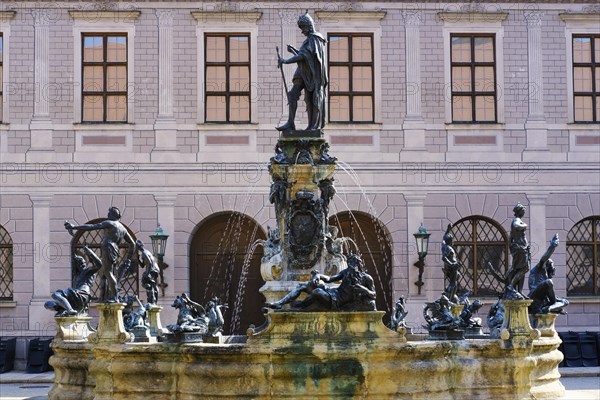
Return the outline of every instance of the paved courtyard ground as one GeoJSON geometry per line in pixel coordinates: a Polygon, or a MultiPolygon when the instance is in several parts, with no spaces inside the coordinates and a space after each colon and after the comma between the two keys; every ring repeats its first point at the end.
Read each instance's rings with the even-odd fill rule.
{"type": "MultiPolygon", "coordinates": [[[[53,372],[41,374],[27,374],[20,372],[11,372],[0,375],[0,400],[48,400],[47,395],[52,385],[52,381],[54,376],[53,372]]],[[[561,369],[562,376],[561,381],[566,389],[566,394],[563,400],[600,400],[600,368],[571,368],[567,369],[561,369]]]]}

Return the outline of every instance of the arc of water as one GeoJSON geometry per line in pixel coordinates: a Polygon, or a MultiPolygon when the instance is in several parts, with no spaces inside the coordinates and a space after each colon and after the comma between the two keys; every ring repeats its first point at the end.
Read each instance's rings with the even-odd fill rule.
{"type": "MultiPolygon", "coordinates": [[[[340,199],[345,206],[348,212],[354,221],[357,227],[361,237],[367,248],[367,251],[372,262],[376,266],[375,260],[373,256],[373,253],[366,239],[366,237],[358,221],[349,207],[346,201],[340,196],[336,194],[334,198],[340,199]]],[[[388,312],[391,312],[390,303],[386,292],[384,289],[383,294],[385,304],[388,312]]],[[[381,288],[385,287],[383,283],[382,279],[376,267],[375,269],[375,274],[379,284],[381,288]]],[[[387,264],[387,256],[385,251],[382,247],[383,261],[386,266],[387,264]]],[[[375,226],[377,226],[378,222],[372,218],[375,226]]],[[[379,233],[376,232],[379,239],[379,233]]],[[[336,207],[337,210],[337,204],[336,207]]]]}

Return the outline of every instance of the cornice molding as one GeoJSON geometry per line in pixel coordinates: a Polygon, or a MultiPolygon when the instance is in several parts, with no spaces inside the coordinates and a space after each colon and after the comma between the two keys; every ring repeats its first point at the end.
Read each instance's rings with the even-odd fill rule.
{"type": "Polygon", "coordinates": [[[380,21],[386,16],[387,12],[383,11],[338,11],[322,10],[315,13],[317,17],[320,21],[330,22],[358,21],[380,21]]]}
{"type": "Polygon", "coordinates": [[[262,16],[262,12],[217,11],[192,11],[191,13],[194,19],[195,19],[199,22],[227,22],[250,23],[256,23],[262,16]]]}

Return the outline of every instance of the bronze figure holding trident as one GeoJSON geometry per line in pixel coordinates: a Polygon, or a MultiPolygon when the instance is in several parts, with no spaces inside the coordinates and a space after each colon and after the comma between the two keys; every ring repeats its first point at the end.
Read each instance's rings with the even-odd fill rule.
{"type": "Polygon", "coordinates": [[[288,120],[284,125],[276,128],[280,131],[295,130],[295,117],[299,98],[303,89],[305,93],[304,97],[307,108],[308,120],[307,130],[316,130],[321,129],[325,126],[326,88],[328,83],[327,74],[327,68],[325,64],[324,51],[326,40],[320,33],[315,32],[314,21],[307,12],[298,18],[298,25],[303,34],[307,37],[299,50],[290,45],[287,46],[288,51],[294,55],[289,58],[282,58],[277,47],[278,59],[278,69],[283,64],[297,63],[298,67],[292,79],[293,87],[288,91],[282,69],[282,75],[287,95],[289,109],[288,120]]]}

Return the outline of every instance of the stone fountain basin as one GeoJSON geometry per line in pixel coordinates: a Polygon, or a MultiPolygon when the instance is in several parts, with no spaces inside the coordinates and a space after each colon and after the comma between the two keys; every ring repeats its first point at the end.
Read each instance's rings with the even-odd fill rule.
{"type": "Polygon", "coordinates": [[[478,339],[454,341],[407,341],[402,334],[390,330],[381,323],[382,312],[279,312],[268,313],[269,325],[260,332],[249,331],[247,343],[219,344],[202,343],[190,344],[98,343],[72,342],[56,339],[53,344],[55,354],[50,361],[56,372],[56,381],[49,395],[49,399],[142,399],[146,400],[215,398],[236,399],[326,398],[413,399],[499,399],[561,398],[564,394],[557,367],[563,356],[557,349],[560,341],[557,335],[540,337],[521,347],[506,346],[501,339],[478,339]]]}

